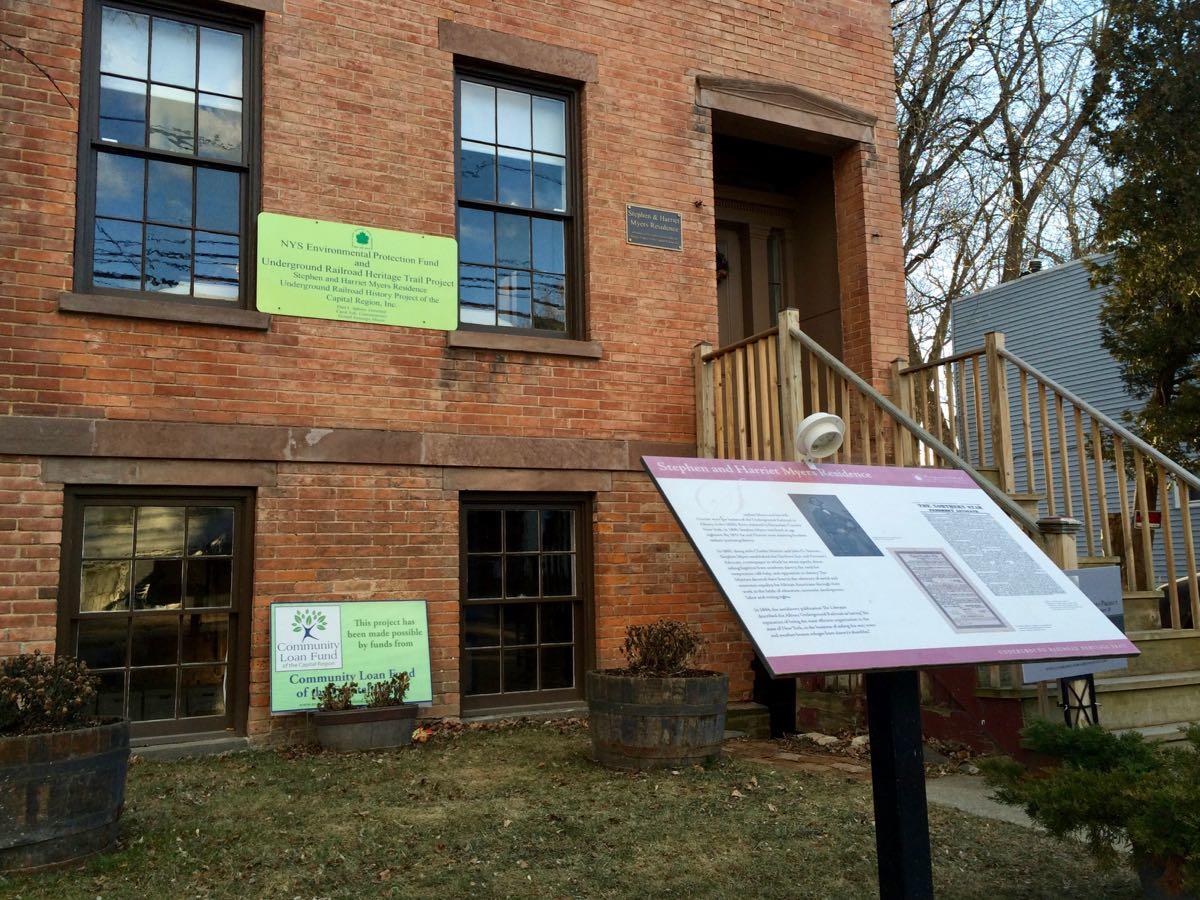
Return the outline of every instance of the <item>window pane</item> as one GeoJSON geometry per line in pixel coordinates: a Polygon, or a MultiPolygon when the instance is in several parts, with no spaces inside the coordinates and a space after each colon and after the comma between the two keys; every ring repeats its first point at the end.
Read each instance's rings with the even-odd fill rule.
{"type": "Polygon", "coordinates": [[[147,75],[149,17],[143,14],[106,7],[102,11],[100,69],[105,72],[145,79],[147,75]]]}
{"type": "Polygon", "coordinates": [[[554,554],[542,557],[543,579],[543,595],[548,596],[569,596],[574,594],[574,554],[554,554]]]}
{"type": "Polygon", "coordinates": [[[466,605],[463,610],[465,646],[469,648],[500,646],[500,607],[497,603],[488,605],[466,605]]]}
{"type": "Polygon", "coordinates": [[[141,721],[174,718],[176,678],[178,669],[171,667],[163,669],[144,669],[131,671],[130,678],[129,707],[129,718],[133,721],[141,721]]]}
{"type": "Polygon", "coordinates": [[[460,293],[460,320],[465,323],[496,325],[495,304],[495,273],[494,269],[477,266],[463,265],[459,267],[460,293]]]}
{"type": "Polygon", "coordinates": [[[560,221],[534,218],[532,222],[533,254],[533,267],[536,271],[565,274],[564,224],[560,221]]]}
{"type": "Polygon", "coordinates": [[[230,507],[194,507],[187,510],[187,539],[186,546],[188,555],[230,555],[233,551],[234,523],[234,509],[230,507]]]}
{"type": "Polygon", "coordinates": [[[78,625],[78,636],[76,656],[87,664],[89,668],[109,668],[125,666],[127,661],[128,621],[126,617],[106,616],[82,619],[78,625]]]}
{"type": "Polygon", "coordinates": [[[458,235],[459,247],[459,258],[461,262],[491,265],[495,263],[494,234],[494,215],[490,212],[460,206],[458,235]]]}
{"type": "Polygon", "coordinates": [[[82,562],[80,593],[80,612],[102,612],[123,610],[128,609],[130,583],[131,565],[128,561],[112,562],[82,562]]]}
{"type": "Polygon", "coordinates": [[[182,658],[185,663],[196,662],[224,662],[228,656],[228,616],[224,614],[192,614],[183,618],[182,658]]]}
{"type": "Polygon", "coordinates": [[[530,219],[526,216],[498,213],[495,218],[496,238],[496,261],[498,265],[519,268],[527,268],[531,267],[530,244],[530,219]]]}
{"type": "Polygon", "coordinates": [[[240,179],[237,173],[201,167],[196,170],[196,227],[207,230],[218,231],[237,232],[239,228],[240,179]]]}
{"type": "Polygon", "coordinates": [[[467,599],[486,598],[497,598],[501,596],[501,558],[497,556],[477,556],[468,558],[467,569],[467,599]]]}
{"type": "Polygon", "coordinates": [[[505,693],[537,690],[537,656],[538,652],[536,648],[503,652],[503,688],[505,693]]]}
{"type": "Polygon", "coordinates": [[[501,204],[514,206],[529,207],[531,203],[531,155],[529,151],[508,149],[501,146],[499,150],[499,176],[498,199],[501,204]]]}
{"type": "Polygon", "coordinates": [[[93,285],[97,287],[112,287],[138,291],[141,286],[142,240],[142,224],[111,219],[96,218],[93,257],[93,285]]]}
{"type": "Polygon", "coordinates": [[[151,80],[190,88],[195,87],[196,45],[196,26],[156,17],[153,22],[151,65],[151,80]]]}
{"type": "Polygon", "coordinates": [[[506,522],[505,549],[510,552],[533,551],[538,550],[538,529],[539,513],[535,510],[508,510],[505,514],[506,522]]]}
{"type": "Polygon", "coordinates": [[[200,667],[186,667],[181,670],[181,717],[223,715],[226,707],[226,688],[227,666],[202,666],[200,667]]]}
{"type": "Polygon", "coordinates": [[[243,39],[241,35],[202,26],[200,36],[199,89],[241,98],[243,91],[242,67],[243,53],[243,39]]]}
{"type": "Polygon", "coordinates": [[[177,225],[190,226],[192,222],[192,166],[158,161],[149,161],[147,208],[147,219],[177,225]]]}
{"type": "Polygon", "coordinates": [[[562,155],[565,154],[565,105],[563,101],[542,97],[534,97],[532,106],[533,122],[533,150],[562,155]]]}
{"type": "Polygon", "coordinates": [[[96,211],[98,216],[141,220],[143,215],[143,205],[145,162],[140,158],[99,151],[97,158],[96,211]]]}
{"type": "Polygon", "coordinates": [[[538,273],[533,275],[533,304],[532,311],[534,328],[563,331],[566,327],[566,319],[565,278],[560,275],[547,275],[538,273]]]}
{"type": "Polygon", "coordinates": [[[498,144],[527,149],[531,148],[531,124],[530,95],[525,93],[502,89],[497,89],[498,144]]]}
{"type": "Polygon", "coordinates": [[[100,79],[100,96],[99,127],[101,140],[124,143],[141,146],[146,143],[146,83],[103,74],[100,79]]]}
{"type": "Polygon", "coordinates": [[[178,559],[146,559],[134,561],[134,609],[179,609],[182,605],[182,592],[183,562],[178,559]]]}
{"type": "Polygon", "coordinates": [[[242,101],[203,93],[199,97],[198,143],[197,154],[205,157],[237,161],[242,160],[242,101]]]}
{"type": "Polygon", "coordinates": [[[153,84],[151,88],[150,123],[150,133],[149,146],[158,149],[164,149],[190,154],[194,152],[195,142],[195,92],[153,84]]]}
{"type": "Polygon", "coordinates": [[[482,651],[468,651],[466,655],[467,659],[464,676],[464,694],[492,694],[500,692],[500,668],[499,664],[500,650],[484,650],[482,651]]]}
{"type": "Polygon", "coordinates": [[[179,620],[177,616],[163,617],[138,616],[133,618],[131,648],[131,666],[172,665],[178,663],[179,647],[179,620]]]}
{"type": "Polygon", "coordinates": [[[566,208],[565,157],[538,154],[534,154],[534,177],[535,193],[534,204],[536,208],[564,212],[566,208]]]}
{"type": "Polygon", "coordinates": [[[493,87],[462,80],[460,88],[460,134],[462,139],[491,143],[495,142],[495,91],[493,87]]]}
{"type": "Polygon", "coordinates": [[[195,234],[195,281],[192,293],[197,297],[222,300],[237,301],[239,294],[239,280],[238,269],[240,260],[239,239],[235,236],[198,231],[195,234]]]}
{"type": "Polygon", "coordinates": [[[201,558],[189,558],[187,565],[186,603],[187,607],[207,607],[230,606],[232,597],[232,560],[228,558],[205,559],[201,558]]]}
{"type": "Polygon", "coordinates": [[[541,631],[540,642],[545,643],[567,643],[572,641],[573,627],[573,612],[574,604],[570,602],[540,603],[541,631]]]}
{"type": "Polygon", "coordinates": [[[460,152],[460,198],[470,200],[494,201],[496,197],[496,161],[494,147],[463,140],[460,152]]]}
{"type": "Polygon", "coordinates": [[[183,507],[154,507],[146,506],[137,508],[137,521],[136,555],[140,557],[167,556],[181,556],[184,548],[184,515],[185,511],[183,507]]]}
{"type": "Polygon", "coordinates": [[[504,646],[524,645],[537,643],[537,604],[533,603],[507,604],[502,611],[503,621],[502,637],[504,646]]]}
{"type": "Polygon", "coordinates": [[[574,648],[569,646],[542,648],[541,653],[541,669],[542,689],[547,690],[569,688],[574,686],[574,648]]]}
{"type": "Polygon", "coordinates": [[[133,532],[134,510],[133,506],[90,506],[85,508],[83,515],[83,537],[82,554],[84,558],[127,558],[133,555],[133,532]]]}
{"type": "Polygon", "coordinates": [[[147,226],[146,237],[145,290],[181,294],[189,294],[191,290],[192,234],[189,230],[160,226],[147,226]]]}
{"type": "Polygon", "coordinates": [[[508,270],[497,270],[497,322],[502,325],[514,327],[531,327],[531,305],[530,273],[526,271],[508,270]]]}
{"type": "Polygon", "coordinates": [[[126,715],[125,700],[125,670],[116,672],[97,673],[100,681],[97,698],[96,715],[103,717],[122,717],[126,715]]]}
{"type": "Polygon", "coordinates": [[[536,597],[539,592],[538,559],[536,555],[505,556],[505,596],[510,598],[527,597],[536,597]]]}
{"type": "Polygon", "coordinates": [[[469,552],[499,552],[501,548],[501,510],[468,510],[466,517],[467,541],[467,548],[469,552]]]}

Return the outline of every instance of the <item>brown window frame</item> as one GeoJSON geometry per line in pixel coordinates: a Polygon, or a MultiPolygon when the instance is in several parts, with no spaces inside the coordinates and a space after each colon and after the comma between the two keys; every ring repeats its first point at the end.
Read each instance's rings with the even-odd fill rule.
{"type": "Polygon", "coordinates": [[[595,665],[595,623],[593,569],[593,498],[590,494],[567,493],[556,494],[534,493],[464,493],[460,495],[459,530],[459,609],[460,613],[459,636],[460,709],[465,714],[485,714],[491,712],[568,703],[584,699],[584,674],[595,665]],[[465,665],[467,657],[465,617],[462,613],[468,605],[558,602],[570,599],[578,608],[573,635],[575,682],[571,688],[492,694],[468,695],[465,691],[465,665]],[[467,513],[474,510],[553,510],[571,508],[575,518],[576,588],[575,597],[526,598],[518,599],[496,598],[467,599],[468,538],[467,529],[467,513]]]}
{"type": "Polygon", "coordinates": [[[563,221],[564,225],[564,243],[566,326],[564,331],[462,322],[460,309],[459,330],[573,340],[586,340],[586,316],[584,296],[582,178],[581,86],[573,82],[545,77],[495,65],[485,66],[461,62],[455,65],[453,144],[454,158],[455,234],[459,229],[459,207],[464,206],[494,212],[520,214],[563,221]],[[553,97],[566,103],[566,173],[567,213],[561,214],[530,208],[505,205],[498,202],[461,199],[461,84],[462,80],[553,97]]]}
{"type": "MultiPolygon", "coordinates": [[[[145,2],[138,0],[85,0],[81,63],[73,290],[77,293],[160,304],[164,302],[222,310],[255,310],[256,216],[260,206],[261,186],[262,26],[262,14],[211,5],[198,12],[195,5],[172,0],[145,2]],[[147,160],[158,160],[239,173],[243,177],[239,208],[239,290],[237,304],[224,300],[93,285],[93,268],[97,167],[99,150],[147,160]],[[102,6],[107,6],[176,20],[190,24],[236,30],[244,35],[243,72],[243,129],[244,157],[240,163],[161,149],[101,141],[99,121],[102,6]]],[[[196,197],[193,189],[193,232],[196,197]]]]}
{"type": "MultiPolygon", "coordinates": [[[[235,509],[234,565],[229,620],[226,708],[225,715],[131,722],[131,736],[140,739],[177,739],[217,732],[245,735],[249,703],[249,681],[253,585],[254,512],[255,490],[248,488],[208,488],[67,486],[64,490],[63,520],[56,636],[56,653],[73,656],[75,652],[76,624],[81,614],[79,609],[82,560],[83,510],[88,505],[135,506],[164,505],[233,505],[235,509]]],[[[129,611],[129,617],[163,615],[161,610],[129,611]]],[[[128,659],[124,668],[131,668],[128,659]]]]}

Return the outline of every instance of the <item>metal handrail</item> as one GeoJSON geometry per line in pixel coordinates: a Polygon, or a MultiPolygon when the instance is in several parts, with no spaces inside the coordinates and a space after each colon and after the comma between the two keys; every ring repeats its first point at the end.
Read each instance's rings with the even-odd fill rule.
{"type": "Polygon", "coordinates": [[[1200,491],[1200,478],[1188,471],[1086,401],[1005,349],[999,349],[999,355],[1069,402],[1118,435],[1124,442],[1145,455],[1188,485],[1200,491]]]}
{"type": "Polygon", "coordinates": [[[1040,532],[1037,522],[1032,518],[1009,496],[975,469],[952,449],[925,429],[836,357],[799,329],[793,327],[789,329],[791,338],[796,339],[827,366],[834,370],[914,436],[924,443],[945,460],[968,474],[983,491],[1029,533],[1034,536],[1040,532]]]}

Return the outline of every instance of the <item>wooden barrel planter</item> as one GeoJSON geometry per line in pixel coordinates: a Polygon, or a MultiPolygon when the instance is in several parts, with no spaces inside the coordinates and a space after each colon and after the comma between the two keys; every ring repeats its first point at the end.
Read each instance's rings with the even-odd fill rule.
{"type": "Polygon", "coordinates": [[[417,707],[414,703],[399,706],[385,707],[359,707],[345,710],[329,711],[314,711],[313,716],[318,741],[323,748],[341,752],[358,752],[393,748],[410,744],[416,721],[417,707]]]}
{"type": "Polygon", "coordinates": [[[110,847],[116,839],[123,805],[129,754],[129,723],[125,719],[93,727],[53,733],[0,737],[0,872],[27,871],[64,864],[110,847]]]}
{"type": "Polygon", "coordinates": [[[728,684],[728,676],[718,673],[685,677],[638,677],[598,671],[587,672],[587,694],[594,759],[605,766],[624,769],[647,769],[685,766],[704,763],[720,758],[724,734],[728,684]]]}

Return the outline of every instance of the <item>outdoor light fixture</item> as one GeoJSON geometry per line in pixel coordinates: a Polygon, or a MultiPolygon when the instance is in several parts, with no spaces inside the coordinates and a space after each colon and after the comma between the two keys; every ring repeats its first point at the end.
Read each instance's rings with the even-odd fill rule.
{"type": "Polygon", "coordinates": [[[807,460],[812,461],[833,455],[841,446],[846,428],[845,422],[836,415],[828,413],[815,413],[805,418],[797,427],[795,439],[797,453],[807,460]]]}

